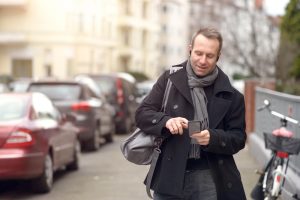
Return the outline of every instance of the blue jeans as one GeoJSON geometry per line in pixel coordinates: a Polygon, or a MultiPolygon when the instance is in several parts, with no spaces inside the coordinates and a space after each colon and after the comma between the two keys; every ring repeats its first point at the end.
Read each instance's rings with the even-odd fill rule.
{"type": "Polygon", "coordinates": [[[155,192],[154,193],[154,200],[217,200],[217,196],[215,184],[212,177],[210,170],[209,169],[207,170],[200,170],[186,171],[185,176],[183,194],[181,197],[163,194],[155,192]]]}

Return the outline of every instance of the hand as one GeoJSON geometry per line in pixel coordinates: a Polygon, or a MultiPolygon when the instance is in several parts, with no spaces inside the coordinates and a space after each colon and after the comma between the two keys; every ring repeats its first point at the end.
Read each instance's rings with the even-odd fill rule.
{"type": "Polygon", "coordinates": [[[210,132],[207,130],[203,130],[203,131],[196,133],[192,133],[194,134],[190,137],[193,138],[201,145],[208,145],[210,141],[210,132]]]}
{"type": "Polygon", "coordinates": [[[177,118],[172,118],[167,121],[165,127],[169,129],[172,135],[173,134],[178,134],[182,135],[183,133],[183,128],[188,128],[188,120],[185,118],[179,117],[175,117],[177,118]]]}

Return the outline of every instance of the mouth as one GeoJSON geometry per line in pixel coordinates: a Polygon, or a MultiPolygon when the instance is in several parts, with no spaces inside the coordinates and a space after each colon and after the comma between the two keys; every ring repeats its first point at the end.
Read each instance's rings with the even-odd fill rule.
{"type": "Polygon", "coordinates": [[[203,66],[197,66],[197,69],[200,70],[205,70],[207,68],[203,66]]]}

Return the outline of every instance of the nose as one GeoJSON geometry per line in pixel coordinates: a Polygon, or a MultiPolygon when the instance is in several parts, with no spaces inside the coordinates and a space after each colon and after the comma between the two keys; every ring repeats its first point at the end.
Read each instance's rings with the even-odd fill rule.
{"type": "Polygon", "coordinates": [[[203,56],[200,56],[199,62],[201,63],[201,64],[206,62],[206,55],[201,55],[203,56]]]}

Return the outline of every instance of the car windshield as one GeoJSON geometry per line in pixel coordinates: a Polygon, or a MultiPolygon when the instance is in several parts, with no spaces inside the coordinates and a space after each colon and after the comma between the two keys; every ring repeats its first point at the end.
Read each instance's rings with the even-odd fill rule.
{"type": "Polygon", "coordinates": [[[27,101],[22,98],[19,98],[15,96],[9,97],[5,97],[1,96],[0,99],[0,121],[5,121],[19,119],[25,116],[26,107],[27,101]]]}
{"type": "Polygon", "coordinates": [[[106,94],[110,93],[115,90],[115,86],[114,79],[113,79],[109,77],[103,77],[99,78],[96,78],[95,81],[100,88],[102,92],[106,94]]]}
{"type": "Polygon", "coordinates": [[[25,92],[27,89],[30,83],[29,81],[16,81],[12,83],[11,82],[12,91],[15,92],[25,92]]]}
{"type": "Polygon", "coordinates": [[[50,98],[52,100],[76,100],[80,98],[80,89],[79,85],[73,84],[34,84],[30,86],[29,90],[35,92],[40,92],[44,94],[50,98]]]}

